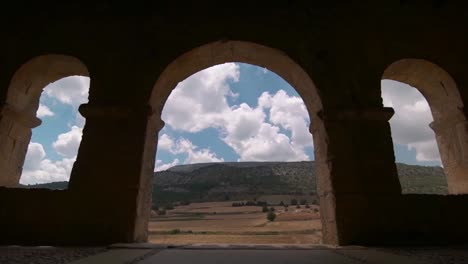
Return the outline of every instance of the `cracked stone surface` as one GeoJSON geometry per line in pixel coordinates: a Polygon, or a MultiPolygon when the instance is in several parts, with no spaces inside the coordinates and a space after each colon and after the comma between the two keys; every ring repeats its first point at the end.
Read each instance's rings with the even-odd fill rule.
{"type": "Polygon", "coordinates": [[[43,247],[0,247],[0,263],[5,264],[29,263],[40,264],[70,263],[75,264],[93,264],[97,263],[132,264],[169,263],[179,264],[184,263],[196,264],[201,263],[205,264],[216,263],[241,263],[245,264],[256,263],[325,263],[334,264],[338,263],[349,264],[365,263],[370,264],[391,264],[395,263],[402,264],[408,263],[413,264],[423,263],[434,264],[468,264],[468,247],[458,247],[380,248],[353,247],[329,248],[323,246],[311,247],[304,246],[295,248],[290,246],[282,248],[277,246],[272,247],[264,246],[256,248],[255,246],[212,246],[189,245],[177,247],[146,244],[121,244],[121,245],[97,248],[65,248],[43,247]]]}
{"type": "Polygon", "coordinates": [[[73,261],[91,256],[106,251],[106,248],[102,247],[82,248],[72,248],[50,247],[0,247],[0,263],[5,264],[20,264],[24,263],[45,264],[56,264],[69,263],[73,261]]]}
{"type": "Polygon", "coordinates": [[[468,247],[457,247],[443,248],[431,247],[409,248],[392,248],[378,249],[380,250],[403,256],[406,256],[413,259],[423,261],[424,263],[439,264],[457,264],[461,263],[465,264],[468,263],[468,247]]]}

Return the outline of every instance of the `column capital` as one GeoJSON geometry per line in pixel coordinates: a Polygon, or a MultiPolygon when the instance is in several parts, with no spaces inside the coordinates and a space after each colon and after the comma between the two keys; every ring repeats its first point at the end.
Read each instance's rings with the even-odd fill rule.
{"type": "Polygon", "coordinates": [[[156,112],[153,112],[149,117],[148,122],[156,129],[156,133],[160,133],[158,132],[165,126],[165,122],[161,119],[161,114],[156,112]]]}
{"type": "Polygon", "coordinates": [[[450,119],[443,119],[445,120],[440,120],[434,121],[429,124],[429,127],[434,131],[436,135],[448,130],[452,130],[459,126],[464,124],[465,127],[468,127],[468,122],[467,120],[457,119],[454,120],[450,119]]]}
{"type": "Polygon", "coordinates": [[[380,108],[363,108],[357,109],[349,108],[331,109],[323,110],[317,113],[320,118],[325,121],[384,121],[388,121],[394,114],[394,109],[390,107],[384,107],[380,108]]]}
{"type": "Polygon", "coordinates": [[[24,126],[32,129],[40,125],[41,125],[42,121],[34,115],[29,115],[29,114],[19,110],[10,105],[6,104],[5,104],[1,106],[0,107],[0,111],[1,115],[11,119],[19,123],[24,126]]]}

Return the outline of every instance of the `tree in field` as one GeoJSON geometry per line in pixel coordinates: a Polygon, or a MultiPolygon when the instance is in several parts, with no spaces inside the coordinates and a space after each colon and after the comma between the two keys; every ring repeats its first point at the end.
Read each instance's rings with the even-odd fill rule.
{"type": "Polygon", "coordinates": [[[283,201],[281,201],[279,205],[282,206],[284,206],[285,205],[283,201]]]}
{"type": "Polygon", "coordinates": [[[297,205],[298,203],[299,202],[295,199],[292,199],[291,201],[291,205],[297,205]]]}
{"type": "Polygon", "coordinates": [[[262,212],[268,212],[269,211],[267,205],[264,205],[262,208],[262,212]]]}
{"type": "Polygon", "coordinates": [[[253,201],[248,201],[244,204],[247,206],[254,206],[257,204],[253,201]]]}
{"type": "Polygon", "coordinates": [[[267,217],[268,221],[272,221],[271,222],[275,220],[276,216],[276,215],[273,211],[269,211],[267,214],[267,217]]]}
{"type": "Polygon", "coordinates": [[[158,210],[157,213],[159,215],[166,215],[166,210],[164,209],[160,209],[162,210],[158,210]]]}
{"type": "Polygon", "coordinates": [[[301,199],[300,201],[300,205],[306,205],[308,203],[306,199],[301,199]]]}

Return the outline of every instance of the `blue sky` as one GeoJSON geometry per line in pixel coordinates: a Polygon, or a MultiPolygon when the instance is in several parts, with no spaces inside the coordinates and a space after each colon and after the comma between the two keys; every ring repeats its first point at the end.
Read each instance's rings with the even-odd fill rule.
{"type": "MultiPolygon", "coordinates": [[[[312,135],[308,131],[310,121],[305,107],[300,97],[294,89],[278,75],[264,68],[240,63],[227,63],[209,68],[195,74],[180,83],[171,94],[164,107],[162,117],[166,124],[159,134],[158,150],[155,165],[155,170],[163,170],[178,164],[225,161],[297,161],[314,159],[312,135]]],[[[79,105],[88,101],[89,78],[75,76],[62,79],[46,87],[41,97],[37,116],[43,120],[42,125],[34,129],[32,139],[28,149],[21,182],[26,184],[64,180],[68,180],[79,145],[85,120],[77,111],[79,105]]],[[[433,132],[428,126],[432,119],[429,107],[423,97],[416,89],[401,83],[385,80],[382,83],[382,93],[384,105],[395,108],[396,114],[390,121],[397,161],[410,164],[429,165],[441,165],[433,132]]]]}

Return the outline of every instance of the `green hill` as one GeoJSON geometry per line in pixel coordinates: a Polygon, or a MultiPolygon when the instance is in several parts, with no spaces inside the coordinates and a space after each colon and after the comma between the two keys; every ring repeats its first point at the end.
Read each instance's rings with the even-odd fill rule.
{"type": "MultiPolygon", "coordinates": [[[[157,204],[165,204],[180,201],[202,201],[239,200],[251,199],[263,195],[315,195],[316,189],[315,163],[311,161],[302,162],[238,162],[206,163],[175,166],[165,171],[154,173],[153,192],[153,201],[157,204]]],[[[402,164],[397,163],[397,168],[403,193],[447,194],[447,186],[445,174],[441,167],[430,167],[402,164]]],[[[22,186],[26,188],[37,188],[66,189],[69,182],[56,182],[52,183],[22,186]]]]}
{"type": "MultiPolygon", "coordinates": [[[[247,199],[261,195],[296,195],[300,194],[315,195],[316,187],[315,163],[310,161],[302,162],[238,162],[210,163],[183,165],[175,166],[165,171],[156,172],[154,176],[153,199],[154,203],[181,201],[210,201],[226,199],[247,199]]],[[[397,168],[403,193],[447,194],[447,185],[445,175],[441,167],[430,167],[401,164],[397,163],[397,168]]]]}
{"type": "Polygon", "coordinates": [[[420,166],[397,163],[397,169],[400,182],[402,188],[402,192],[405,194],[415,193],[416,194],[420,193],[431,194],[448,194],[448,190],[446,177],[444,172],[442,168],[437,166],[420,166]]]}
{"type": "Polygon", "coordinates": [[[59,182],[55,182],[38,184],[26,185],[20,185],[21,188],[35,189],[44,188],[56,190],[63,190],[68,188],[68,182],[66,181],[61,181],[59,182]]]}

